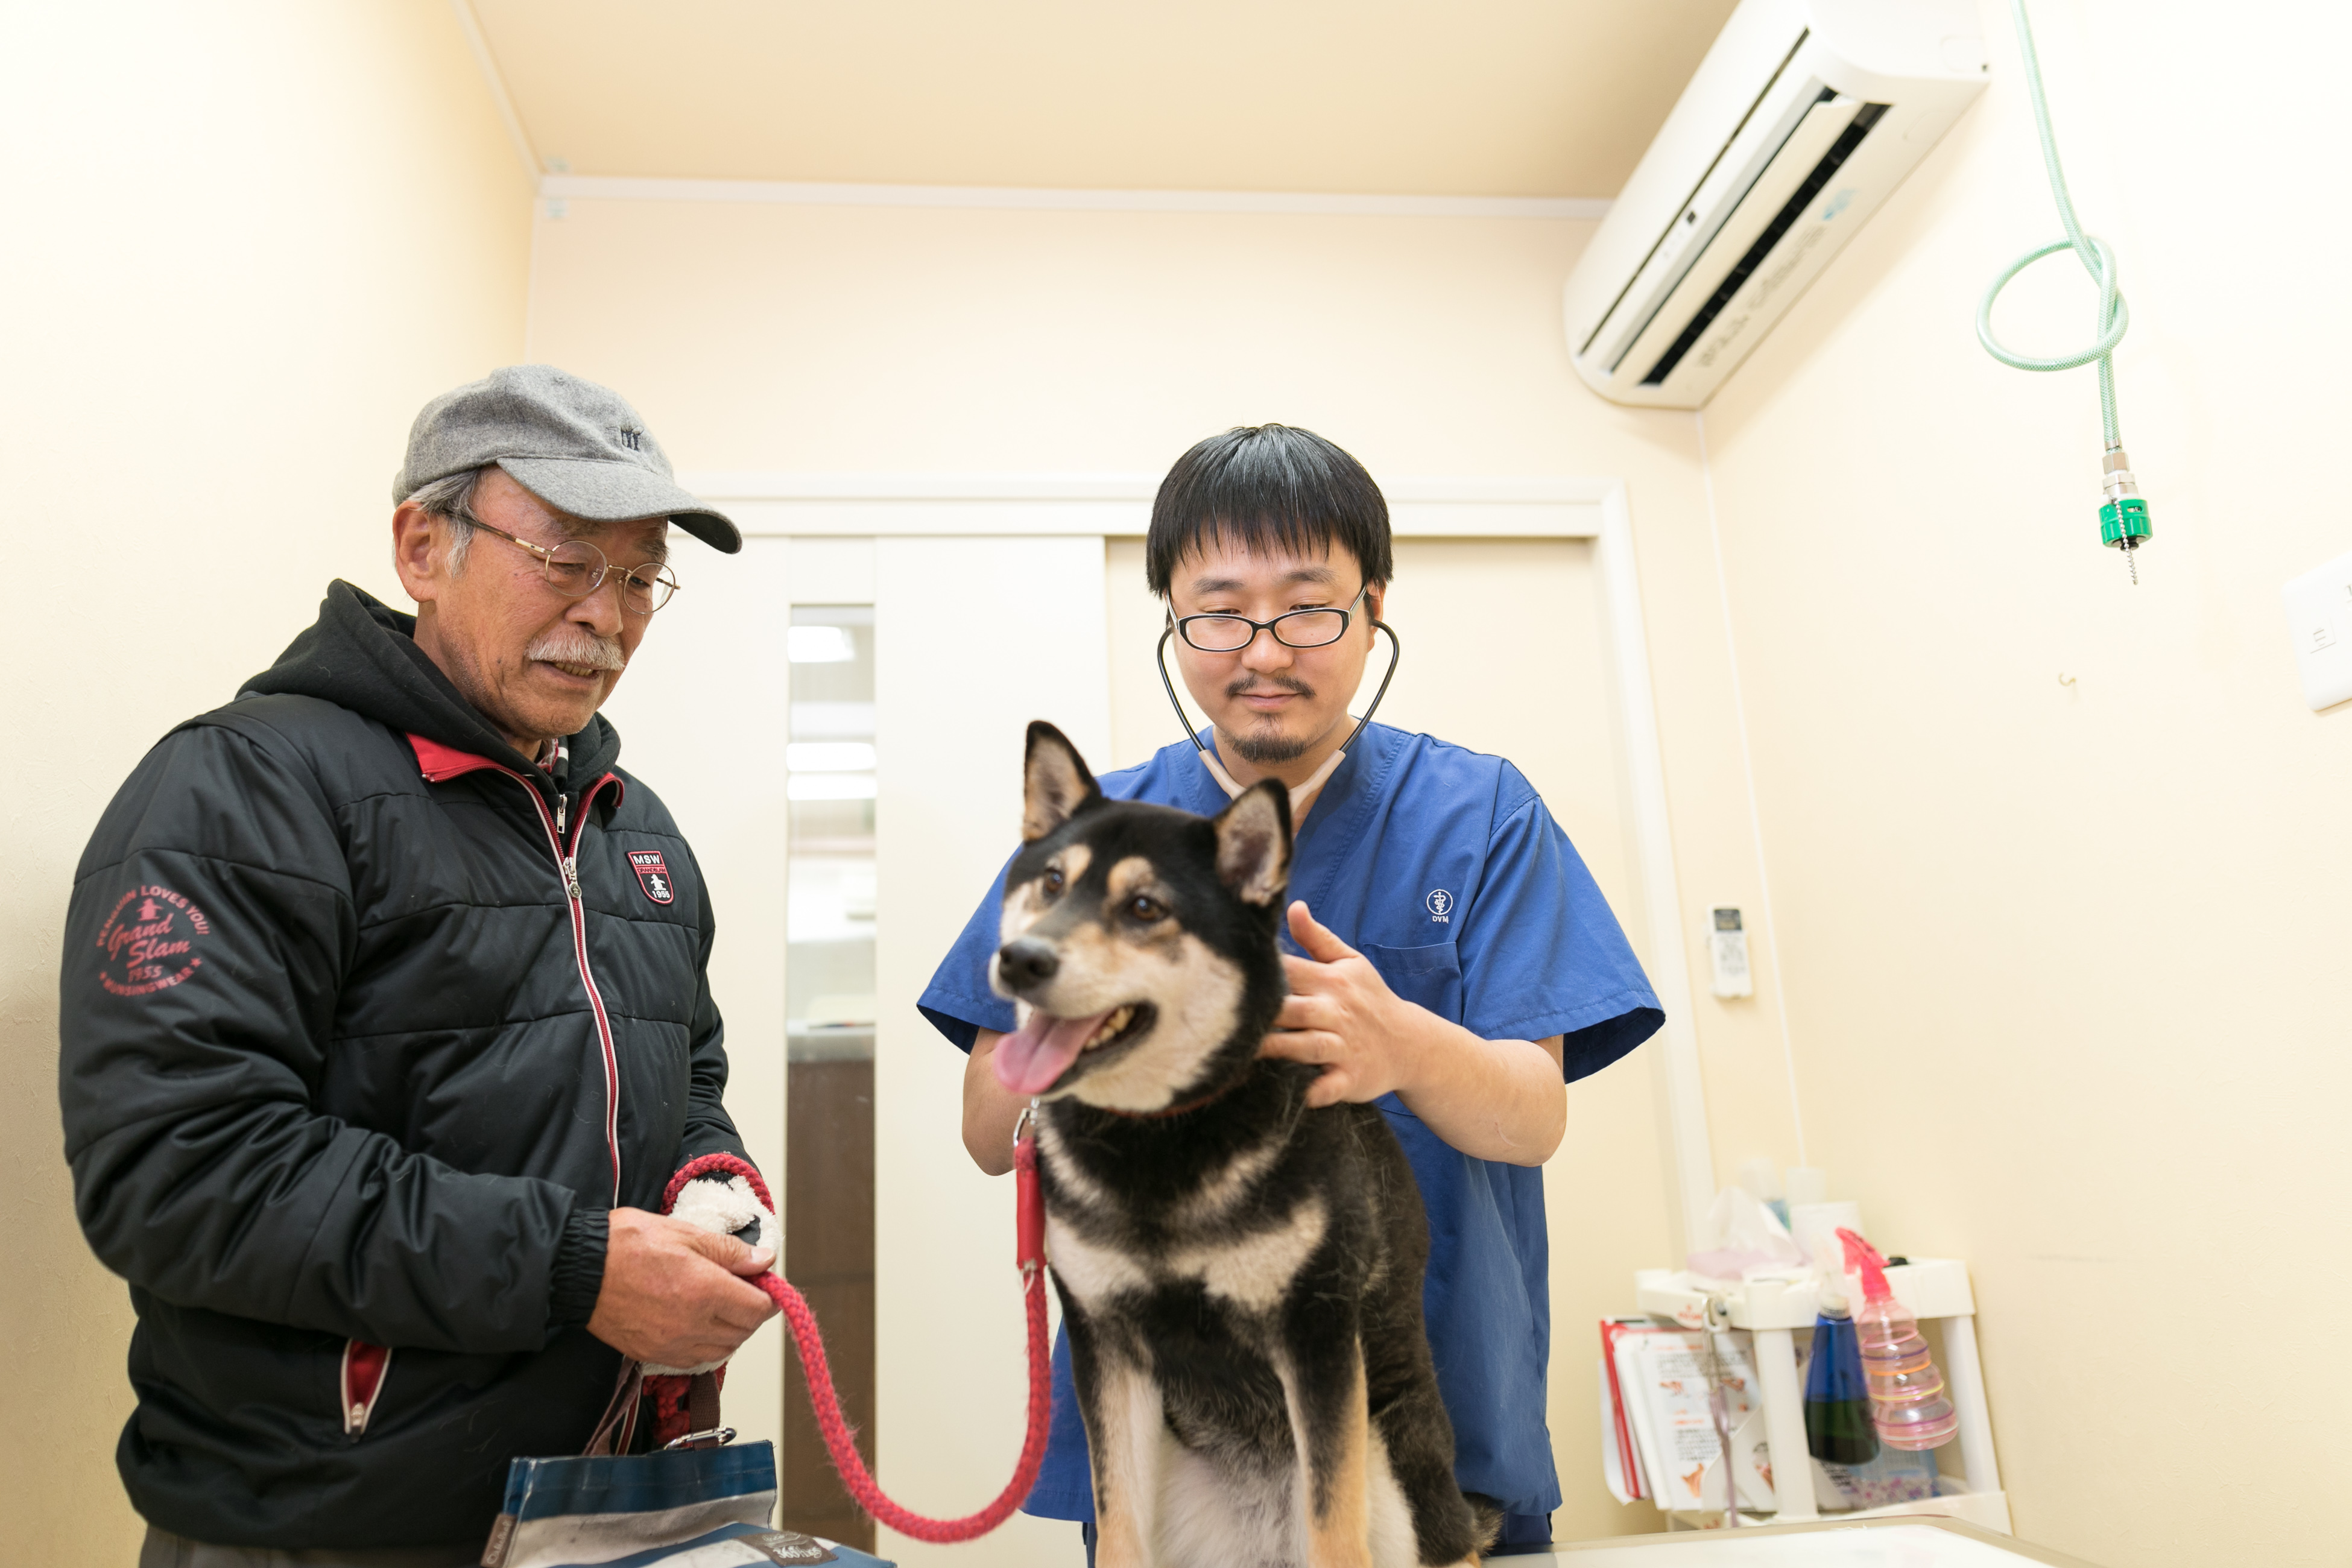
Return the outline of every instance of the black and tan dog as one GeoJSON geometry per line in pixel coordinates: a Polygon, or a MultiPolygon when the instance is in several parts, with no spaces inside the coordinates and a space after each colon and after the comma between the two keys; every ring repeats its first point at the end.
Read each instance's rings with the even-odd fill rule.
{"type": "Polygon", "coordinates": [[[1102,1568],[1225,1564],[1385,1568],[1474,1563],[1489,1525],[1456,1489],[1451,1426],[1440,1398],[1421,1313],[1427,1225],[1408,1162],[1379,1110],[1364,1104],[1304,1109],[1314,1067],[1257,1056],[1286,991],[1276,939],[1292,841],[1286,794],[1270,781],[1244,793],[1217,818],[1106,798],[1062,732],[1041,721],[1028,730],[1023,848],[1009,870],[993,985],[1019,1005],[1021,1026],[995,1047],[996,1076],[1014,1092],[1034,1097],[1050,1262],[1063,1302],[1092,1462],[1102,1568]]]}

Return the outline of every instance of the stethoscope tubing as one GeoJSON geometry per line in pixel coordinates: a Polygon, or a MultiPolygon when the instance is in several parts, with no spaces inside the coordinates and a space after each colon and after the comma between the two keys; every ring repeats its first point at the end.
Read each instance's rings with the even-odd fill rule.
{"type": "MultiPolygon", "coordinates": [[[[1165,649],[1177,630],[1171,621],[1163,631],[1155,650],[1155,665],[1172,709],[1187,739],[1221,782],[1226,775],[1222,768],[1217,765],[1184,712],[1165,663],[1165,649]]],[[[1391,626],[1376,617],[1370,621],[1374,628],[1389,637],[1392,648],[1391,662],[1370,704],[1341,748],[1341,754],[1351,749],[1380,708],[1401,660],[1401,641],[1391,626]]]]}

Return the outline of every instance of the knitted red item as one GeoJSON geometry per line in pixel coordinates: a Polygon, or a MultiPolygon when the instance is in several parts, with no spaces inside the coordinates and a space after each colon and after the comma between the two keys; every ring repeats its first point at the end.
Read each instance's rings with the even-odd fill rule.
{"type": "MultiPolygon", "coordinates": [[[[692,1378],[685,1374],[656,1374],[643,1378],[643,1396],[652,1402],[654,1446],[657,1448],[695,1430],[687,1404],[692,1378]]],[[[727,1369],[723,1366],[714,1369],[712,1376],[722,1393],[727,1369]]]]}
{"type": "MultiPolygon", "coordinates": [[[[1042,1196],[1038,1187],[1034,1134],[1016,1142],[1017,1262],[1024,1275],[1029,1374],[1026,1436],[1013,1475],[1000,1496],[978,1512],[955,1520],[936,1520],[913,1513],[885,1495],[866,1468],[838,1405],[815,1316],[799,1292],[772,1270],[752,1280],[773,1299],[791,1328],[820,1432],[846,1491],[876,1521],[906,1536],[927,1542],[960,1542],[988,1533],[1008,1519],[1032,1489],[1045,1454],[1051,1414],[1051,1366],[1045,1294],[1042,1196]]],[[[775,1207],[758,1172],[737,1156],[719,1152],[692,1161],[674,1177],[664,1197],[667,1213],[688,1181],[702,1175],[743,1176],[772,1214],[775,1207]]],[[[648,1386],[671,1379],[647,1379],[648,1386]]]]}
{"type": "MultiPolygon", "coordinates": [[[[654,1445],[656,1448],[694,1430],[687,1404],[691,1378],[685,1374],[655,1374],[643,1378],[644,1397],[652,1402],[654,1445]]],[[[702,1177],[720,1180],[738,1175],[744,1177],[762,1205],[773,1214],[775,1205],[757,1169],[730,1154],[719,1153],[698,1158],[679,1170],[666,1187],[662,1212],[669,1214],[688,1182],[702,1177]]],[[[722,1392],[727,1370],[723,1365],[714,1370],[714,1378],[722,1392]]]]}

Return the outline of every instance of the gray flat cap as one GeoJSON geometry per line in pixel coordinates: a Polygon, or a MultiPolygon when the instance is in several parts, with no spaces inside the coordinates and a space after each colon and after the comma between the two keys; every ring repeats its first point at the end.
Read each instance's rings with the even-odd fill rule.
{"type": "Polygon", "coordinates": [[[740,532],[728,517],[704,505],[674,482],[670,463],[633,407],[611,390],[546,364],[508,366],[434,399],[417,415],[393,493],[395,503],[438,479],[495,464],[536,497],[568,514],[597,522],[664,516],[723,553],[740,551],[740,532]]]}

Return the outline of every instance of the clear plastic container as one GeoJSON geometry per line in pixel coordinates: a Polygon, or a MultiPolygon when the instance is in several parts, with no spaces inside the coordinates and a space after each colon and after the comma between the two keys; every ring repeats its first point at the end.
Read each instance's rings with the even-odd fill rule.
{"type": "Polygon", "coordinates": [[[1944,1381],[1912,1312],[1895,1299],[1884,1272],[1884,1258],[1852,1229],[1839,1230],[1850,1265],[1863,1275],[1865,1300],[1853,1314],[1861,1360],[1871,1402],[1873,1422],[1881,1443],[1899,1450],[1924,1450],[1951,1442],[1958,1430],[1957,1414],[1946,1395],[1944,1381]]]}

